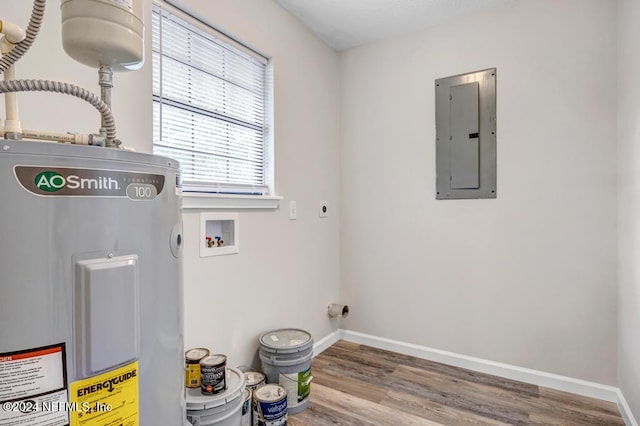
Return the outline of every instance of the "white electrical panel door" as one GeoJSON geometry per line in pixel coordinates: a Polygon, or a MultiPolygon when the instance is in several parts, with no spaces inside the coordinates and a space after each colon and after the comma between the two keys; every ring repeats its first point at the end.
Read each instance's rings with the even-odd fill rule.
{"type": "Polygon", "coordinates": [[[453,86],[450,89],[450,124],[451,146],[450,165],[451,189],[470,189],[479,187],[479,147],[478,86],[477,82],[453,86]]]}

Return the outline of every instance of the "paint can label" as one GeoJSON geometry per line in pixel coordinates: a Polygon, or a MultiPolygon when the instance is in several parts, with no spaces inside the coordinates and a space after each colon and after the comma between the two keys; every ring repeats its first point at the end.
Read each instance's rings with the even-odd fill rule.
{"type": "Polygon", "coordinates": [[[286,389],[288,396],[288,407],[291,408],[296,407],[304,402],[309,397],[312,377],[310,368],[297,373],[287,374],[279,374],[279,384],[286,389]]]}
{"type": "Polygon", "coordinates": [[[200,363],[201,379],[201,393],[205,395],[211,395],[223,392],[226,388],[226,362],[218,365],[207,365],[202,362],[200,363]]]}
{"type": "Polygon", "coordinates": [[[185,385],[189,388],[199,388],[201,385],[201,378],[200,361],[204,358],[209,355],[209,350],[205,348],[195,348],[185,351],[185,357],[186,368],[185,375],[185,385]]]}
{"type": "Polygon", "coordinates": [[[253,414],[253,426],[282,426],[287,424],[287,400],[285,399],[277,403],[257,402],[254,407],[253,414]]]}
{"type": "Polygon", "coordinates": [[[188,364],[186,369],[185,376],[186,387],[193,388],[197,388],[201,386],[200,380],[201,378],[201,374],[200,367],[199,363],[197,364],[188,364]]]}
{"type": "Polygon", "coordinates": [[[287,395],[285,389],[280,386],[270,384],[262,387],[257,390],[253,397],[253,426],[282,426],[287,424],[287,395]]]}

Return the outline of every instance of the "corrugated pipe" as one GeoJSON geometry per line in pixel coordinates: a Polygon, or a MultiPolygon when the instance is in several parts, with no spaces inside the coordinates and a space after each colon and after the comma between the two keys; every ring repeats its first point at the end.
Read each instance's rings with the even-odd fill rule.
{"type": "Polygon", "coordinates": [[[4,93],[28,91],[41,91],[65,94],[77,97],[88,102],[99,111],[105,124],[107,135],[106,146],[111,147],[117,145],[116,140],[116,130],[114,117],[110,109],[99,97],[85,89],[72,84],[45,80],[8,80],[6,81],[0,81],[0,93],[4,93]]]}
{"type": "Polygon", "coordinates": [[[46,0],[35,0],[34,3],[30,20],[26,32],[26,38],[22,41],[14,46],[11,51],[0,59],[0,72],[4,73],[5,70],[23,56],[33,43],[39,31],[44,15],[46,0]]]}

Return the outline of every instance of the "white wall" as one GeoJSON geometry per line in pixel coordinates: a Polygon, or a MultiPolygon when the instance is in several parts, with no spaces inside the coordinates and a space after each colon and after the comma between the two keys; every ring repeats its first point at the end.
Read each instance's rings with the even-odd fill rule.
{"type": "Polygon", "coordinates": [[[296,20],[271,1],[237,0],[220,0],[213,2],[192,0],[182,2],[202,16],[206,16],[237,37],[274,58],[275,96],[275,153],[277,194],[285,196],[278,212],[258,212],[242,213],[240,217],[241,251],[239,255],[199,258],[195,242],[199,232],[198,213],[185,213],[185,237],[191,242],[185,251],[186,345],[190,347],[203,345],[234,357],[232,363],[247,363],[257,348],[257,339],[261,333],[275,328],[297,327],[309,330],[317,340],[327,335],[338,325],[327,320],[326,305],[339,297],[339,204],[338,148],[339,134],[339,59],[337,54],[323,44],[296,20]],[[318,211],[320,200],[327,200],[333,213],[326,219],[319,219],[318,211]],[[288,200],[297,200],[298,220],[288,220],[288,200]]]}
{"type": "MultiPolygon", "coordinates": [[[[202,258],[198,255],[199,229],[199,212],[189,211],[184,214],[185,236],[185,347],[205,346],[216,352],[228,354],[230,366],[251,363],[257,348],[257,338],[263,332],[280,327],[299,327],[310,331],[317,340],[324,337],[337,326],[326,317],[326,305],[339,297],[339,254],[338,213],[322,220],[318,216],[319,201],[328,200],[332,212],[339,212],[338,161],[339,116],[339,58],[298,22],[271,1],[225,0],[210,2],[191,0],[182,3],[204,18],[265,53],[273,56],[275,85],[275,177],[277,194],[286,197],[277,211],[240,212],[241,253],[229,256],[202,258]],[[288,200],[297,200],[298,220],[288,221],[288,200]]],[[[18,64],[19,77],[69,81],[98,92],[97,72],[68,58],[61,46],[59,1],[49,1],[42,30],[34,46],[18,64]]],[[[126,144],[144,152],[152,152],[151,60],[141,71],[116,75],[113,106],[119,136],[126,144]]],[[[94,132],[99,125],[99,114],[82,101],[60,95],[20,94],[20,104],[24,128],[94,132]]],[[[31,3],[23,0],[3,0],[1,18],[27,24],[31,3]]],[[[146,23],[150,22],[150,2],[146,1],[146,23]]],[[[147,24],[147,55],[150,50],[150,28],[147,24]]]]}
{"type": "MultiPolygon", "coordinates": [[[[98,71],[72,60],[63,50],[61,38],[61,30],[60,1],[47,1],[44,21],[34,45],[16,64],[16,77],[23,79],[43,79],[67,82],[80,86],[99,94],[98,71]]],[[[129,146],[143,152],[151,152],[151,141],[152,111],[147,104],[152,95],[150,60],[143,70],[132,73],[118,73],[114,74],[113,110],[116,121],[118,136],[129,146]]],[[[19,104],[20,116],[23,128],[64,132],[73,132],[96,133],[100,126],[100,114],[86,102],[67,95],[29,92],[19,94],[19,104]]],[[[3,0],[0,18],[14,22],[26,28],[31,12],[32,1],[3,0]]],[[[4,118],[4,95],[0,103],[0,117],[4,118]]]]}
{"type": "Polygon", "coordinates": [[[618,49],[618,134],[619,138],[618,155],[619,179],[618,187],[619,193],[619,227],[618,231],[619,249],[619,384],[637,419],[640,415],[640,342],[638,331],[640,323],[640,138],[640,63],[638,48],[640,44],[640,27],[638,23],[640,16],[640,4],[635,0],[619,0],[618,7],[619,44],[618,49]]]}
{"type": "Polygon", "coordinates": [[[341,276],[343,300],[351,305],[351,314],[344,324],[351,330],[606,384],[617,384],[616,105],[616,2],[595,0],[521,0],[409,36],[346,51],[342,54],[341,241],[341,276]],[[435,159],[434,80],[443,77],[497,66],[498,198],[494,200],[435,201],[435,159]]]}

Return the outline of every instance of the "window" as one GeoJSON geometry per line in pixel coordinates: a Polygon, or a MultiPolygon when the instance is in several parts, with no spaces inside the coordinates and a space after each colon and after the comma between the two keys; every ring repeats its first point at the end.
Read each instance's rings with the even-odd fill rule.
{"type": "Polygon", "coordinates": [[[187,191],[218,193],[268,195],[272,173],[269,166],[271,133],[268,115],[271,90],[267,58],[181,11],[164,4],[153,6],[152,36],[153,98],[153,153],[177,159],[182,166],[183,189],[187,191]]]}

